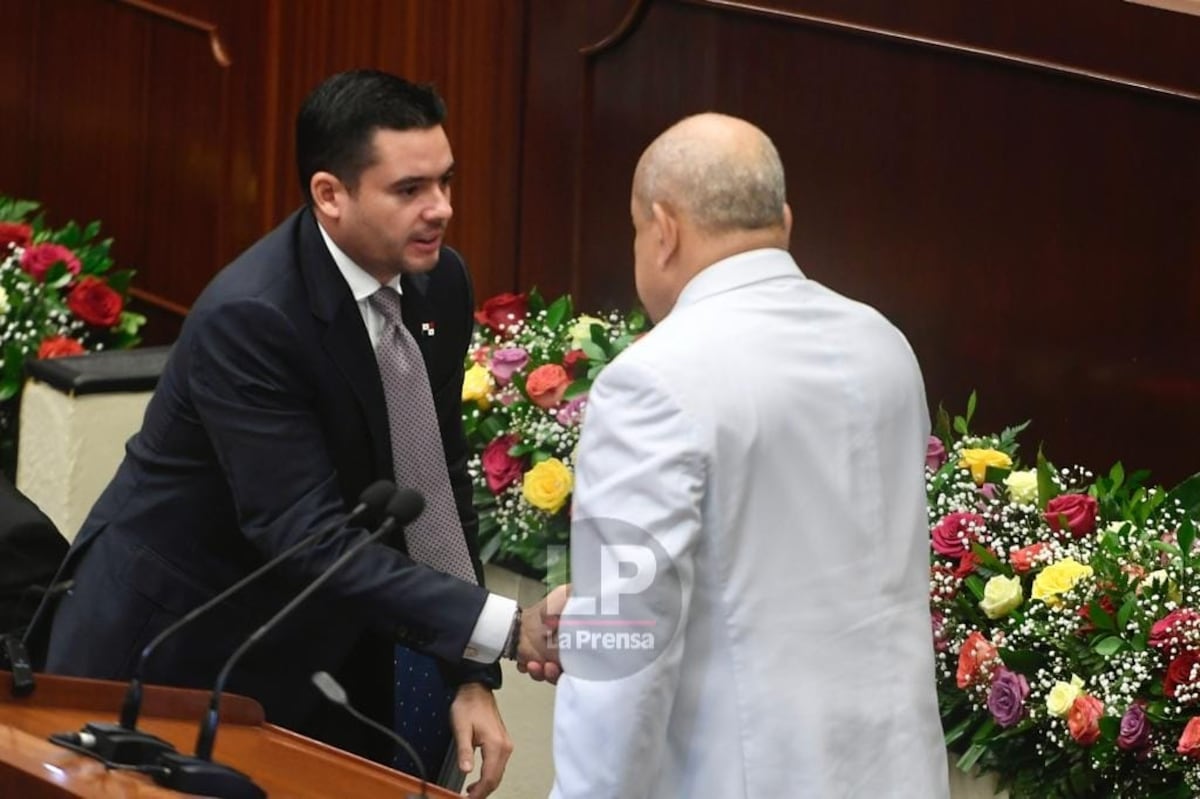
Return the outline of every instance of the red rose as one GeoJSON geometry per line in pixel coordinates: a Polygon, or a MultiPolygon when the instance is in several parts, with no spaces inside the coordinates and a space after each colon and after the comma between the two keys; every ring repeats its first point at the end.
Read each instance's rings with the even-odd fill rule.
{"type": "Polygon", "coordinates": [[[958,566],[954,572],[954,576],[960,579],[964,579],[975,571],[980,562],[979,558],[973,550],[964,553],[960,559],[958,566]]]}
{"type": "Polygon", "coordinates": [[[509,455],[509,449],[516,444],[518,439],[515,435],[505,435],[496,438],[486,446],[481,456],[481,462],[487,484],[493,494],[498,494],[521,478],[524,470],[523,460],[509,455]]]}
{"type": "Polygon", "coordinates": [[[87,276],[80,279],[71,291],[67,299],[67,305],[78,318],[90,325],[107,328],[116,324],[123,308],[123,301],[121,295],[110,287],[101,279],[91,276],[87,276]]]}
{"type": "Polygon", "coordinates": [[[1057,532],[1067,528],[1076,539],[1081,538],[1095,531],[1096,526],[1097,502],[1094,497],[1078,494],[1064,494],[1050,500],[1043,515],[1050,527],[1057,532]]]}
{"type": "Polygon", "coordinates": [[[1179,608],[1171,612],[1166,616],[1154,623],[1150,632],[1148,642],[1151,647],[1161,648],[1173,643],[1177,643],[1177,639],[1190,630],[1194,631],[1200,629],[1200,613],[1190,608],[1179,608]]]}
{"type": "Polygon", "coordinates": [[[485,301],[481,309],[475,312],[475,319],[482,325],[497,333],[504,333],[507,328],[524,320],[527,314],[527,297],[523,294],[502,293],[485,301]]]}
{"type": "Polygon", "coordinates": [[[48,337],[40,344],[37,355],[37,359],[45,359],[77,355],[83,354],[85,350],[81,343],[74,339],[64,336],[57,335],[48,337]]]}
{"type": "Polygon", "coordinates": [[[572,349],[565,354],[563,361],[563,365],[566,371],[574,378],[579,376],[577,368],[579,365],[584,364],[588,361],[588,357],[584,351],[580,349],[572,349]]]}
{"type": "Polygon", "coordinates": [[[570,382],[570,378],[562,367],[556,364],[546,364],[533,370],[528,377],[526,383],[526,392],[533,403],[544,409],[552,408],[560,403],[570,382]]]}
{"type": "Polygon", "coordinates": [[[1069,732],[1076,742],[1085,747],[1093,745],[1099,738],[1100,734],[1099,721],[1103,714],[1103,703],[1098,699],[1087,694],[1077,697],[1068,712],[1067,720],[1069,732]]]}
{"type": "Polygon", "coordinates": [[[1193,759],[1200,759],[1200,718],[1193,716],[1188,722],[1181,736],[1177,745],[1177,753],[1193,759]]]}
{"type": "Polygon", "coordinates": [[[931,531],[932,548],[939,554],[948,557],[957,558],[970,551],[971,543],[976,537],[975,530],[983,530],[985,523],[983,517],[975,513],[955,512],[947,515],[931,531]]]}
{"type": "Polygon", "coordinates": [[[60,245],[47,243],[31,246],[25,250],[21,258],[21,268],[39,282],[44,280],[46,272],[57,263],[61,262],[65,264],[68,271],[73,275],[78,275],[81,269],[81,265],[78,259],[70,249],[60,245]]]}
{"type": "Polygon", "coordinates": [[[1180,687],[1187,688],[1195,684],[1200,676],[1200,670],[1196,669],[1200,661],[1200,652],[1192,650],[1175,657],[1168,665],[1163,688],[1165,696],[1174,698],[1180,687]]]}
{"type": "Polygon", "coordinates": [[[8,253],[12,245],[23,248],[28,248],[32,241],[32,227],[23,223],[0,222],[0,254],[8,253]]]}

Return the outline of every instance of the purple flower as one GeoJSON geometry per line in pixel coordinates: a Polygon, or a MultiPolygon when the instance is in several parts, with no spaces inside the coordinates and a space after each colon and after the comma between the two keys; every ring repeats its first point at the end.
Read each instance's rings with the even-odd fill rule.
{"type": "Polygon", "coordinates": [[[491,355],[490,370],[499,385],[506,385],[511,381],[513,374],[526,366],[529,361],[529,354],[524,348],[518,347],[496,349],[491,355]]]}
{"type": "Polygon", "coordinates": [[[996,486],[991,483],[984,483],[976,489],[977,492],[989,500],[995,500],[997,495],[996,486]]]}
{"type": "Polygon", "coordinates": [[[996,722],[1002,727],[1010,727],[1020,721],[1025,715],[1024,703],[1030,692],[1028,682],[1024,676],[1000,666],[994,676],[987,702],[988,708],[996,722]]]}
{"type": "Polygon", "coordinates": [[[1137,751],[1147,748],[1150,743],[1150,724],[1144,707],[1140,704],[1132,704],[1126,711],[1121,720],[1119,734],[1117,742],[1118,746],[1124,750],[1137,751]]]}
{"type": "Polygon", "coordinates": [[[947,460],[947,454],[943,442],[936,436],[930,435],[928,441],[925,462],[927,468],[933,471],[937,471],[947,460]]]}
{"type": "Polygon", "coordinates": [[[587,399],[587,394],[585,393],[572,398],[556,411],[556,418],[559,424],[565,427],[569,427],[577,425],[581,420],[587,399]]]}

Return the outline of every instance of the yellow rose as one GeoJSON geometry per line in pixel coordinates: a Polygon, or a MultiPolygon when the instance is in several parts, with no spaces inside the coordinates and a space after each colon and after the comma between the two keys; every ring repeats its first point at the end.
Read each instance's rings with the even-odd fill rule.
{"type": "Polygon", "coordinates": [[[1006,454],[994,449],[965,449],[961,451],[961,456],[958,466],[962,468],[969,468],[976,484],[981,485],[985,482],[986,470],[990,466],[1006,469],[1012,467],[1012,459],[1006,454]]]}
{"type": "Polygon", "coordinates": [[[560,510],[573,489],[573,478],[570,469],[558,458],[550,458],[533,466],[524,476],[522,484],[522,492],[525,499],[534,507],[553,514],[560,510]]]}
{"type": "Polygon", "coordinates": [[[1035,504],[1038,499],[1038,483],[1036,469],[1013,471],[1003,481],[1008,490],[1009,497],[1013,503],[1022,505],[1027,504],[1035,504]]]}
{"type": "Polygon", "coordinates": [[[604,320],[584,314],[580,316],[570,329],[571,345],[573,349],[580,349],[583,342],[591,340],[591,326],[595,324],[599,325],[606,330],[610,328],[610,324],[604,320]]]}
{"type": "Polygon", "coordinates": [[[1073,675],[1070,683],[1060,681],[1055,683],[1049,692],[1046,699],[1046,707],[1050,715],[1057,717],[1065,717],[1077,697],[1082,693],[1083,683],[1079,676],[1073,675]]]}
{"type": "Polygon", "coordinates": [[[979,602],[979,606],[988,618],[994,620],[1006,615],[1020,605],[1023,600],[1023,592],[1020,579],[1016,577],[993,576],[985,586],[983,600],[979,602]]]}
{"type": "Polygon", "coordinates": [[[1058,604],[1058,595],[1071,589],[1081,580],[1093,575],[1093,570],[1090,566],[1081,564],[1069,557],[1045,567],[1037,576],[1034,581],[1031,592],[1032,598],[1041,600],[1052,606],[1058,604]]]}
{"type": "Polygon", "coordinates": [[[463,402],[475,401],[480,409],[486,409],[490,407],[490,393],[494,386],[490,372],[480,364],[474,364],[466,372],[464,378],[461,398],[463,402]]]}

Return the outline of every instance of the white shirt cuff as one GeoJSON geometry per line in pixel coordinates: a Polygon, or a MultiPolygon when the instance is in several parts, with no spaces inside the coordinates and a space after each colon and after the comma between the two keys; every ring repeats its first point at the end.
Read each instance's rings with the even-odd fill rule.
{"type": "Polygon", "coordinates": [[[463,655],[464,659],[481,663],[491,663],[497,660],[502,653],[512,627],[517,605],[515,600],[495,594],[489,594],[483,607],[463,655]]]}

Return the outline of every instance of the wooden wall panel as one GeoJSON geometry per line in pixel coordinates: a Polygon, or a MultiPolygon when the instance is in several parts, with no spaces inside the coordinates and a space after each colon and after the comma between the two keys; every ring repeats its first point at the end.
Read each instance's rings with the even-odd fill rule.
{"type": "Polygon", "coordinates": [[[550,183],[539,179],[526,137],[521,248],[570,253],[571,270],[523,259],[526,280],[576,289],[585,307],[625,305],[632,300],[628,191],[635,160],[652,137],[680,116],[710,108],[749,117],[774,137],[784,159],[796,222],[792,251],[810,276],[881,309],[907,333],[923,365],[930,400],[961,406],[972,387],[981,391],[981,427],[1034,417],[1032,436],[1046,439],[1060,457],[1104,468],[1119,457],[1170,482],[1200,466],[1177,442],[1200,439],[1200,358],[1190,344],[1200,332],[1200,80],[1200,20],[1111,0],[1065,3],[1051,16],[1035,3],[975,4],[937,0],[906,4],[791,0],[751,4],[713,0],[655,0],[623,4],[633,24],[606,49],[579,53],[592,39],[554,41],[585,22],[547,0],[532,4],[529,75],[574,63],[569,75],[554,74],[555,93],[538,98],[533,83],[526,102],[544,115],[578,115],[573,129],[579,169],[550,183]]]}
{"type": "Polygon", "coordinates": [[[0,94],[5,119],[29,120],[22,137],[14,140],[20,156],[0,158],[0,191],[39,200],[47,207],[51,224],[99,219],[115,241],[113,253],[119,265],[138,270],[135,286],[142,310],[153,313],[146,340],[159,344],[173,339],[183,311],[219,266],[257,237],[262,156],[261,115],[247,118],[246,111],[262,105],[255,99],[261,85],[264,6],[232,0],[22,0],[4,5],[20,5],[17,53],[23,56],[12,85],[25,88],[0,94]]]}

